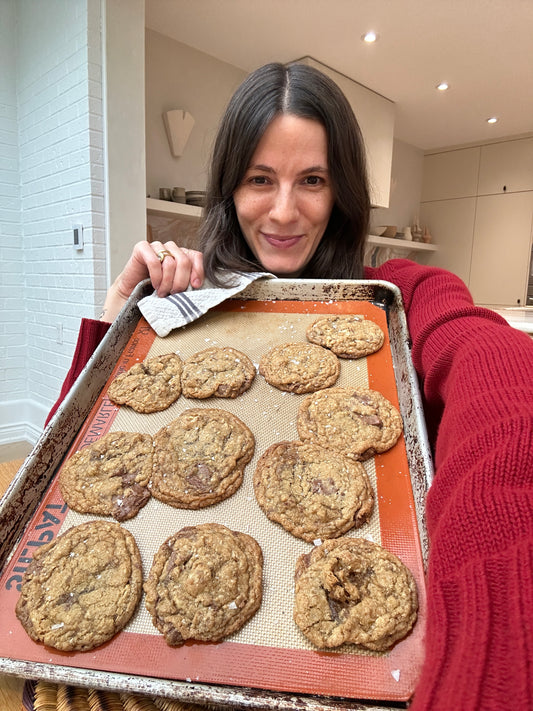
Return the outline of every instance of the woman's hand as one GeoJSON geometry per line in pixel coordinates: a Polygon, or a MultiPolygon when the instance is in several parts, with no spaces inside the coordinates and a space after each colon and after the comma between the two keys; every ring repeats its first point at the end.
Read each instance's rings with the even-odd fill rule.
{"type": "Polygon", "coordinates": [[[199,288],[203,283],[204,275],[202,254],[198,251],[179,247],[171,241],[164,244],[158,241],[153,242],[141,241],[136,244],[131,256],[123,270],[118,276],[107,293],[102,314],[99,319],[110,323],[115,319],[130,295],[139,282],[149,277],[158,296],[164,297],[170,294],[185,291],[188,287],[199,288]]]}

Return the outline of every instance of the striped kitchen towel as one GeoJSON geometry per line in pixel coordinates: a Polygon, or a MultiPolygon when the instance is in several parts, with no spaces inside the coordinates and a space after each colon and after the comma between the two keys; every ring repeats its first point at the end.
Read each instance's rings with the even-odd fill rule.
{"type": "Polygon", "coordinates": [[[199,290],[190,287],[184,292],[173,294],[163,298],[159,297],[155,293],[140,300],[138,304],[140,311],[159,337],[167,336],[172,330],[183,326],[197,319],[215,306],[243,290],[251,283],[260,278],[275,278],[273,274],[260,272],[251,273],[237,272],[227,273],[225,280],[229,286],[225,288],[215,287],[207,279],[199,290]]]}

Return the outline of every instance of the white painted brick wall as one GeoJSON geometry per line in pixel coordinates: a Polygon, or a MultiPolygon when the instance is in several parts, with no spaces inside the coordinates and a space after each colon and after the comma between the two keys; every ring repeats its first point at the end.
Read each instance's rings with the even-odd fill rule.
{"type": "Polygon", "coordinates": [[[20,215],[20,200],[18,154],[16,82],[16,35],[14,31],[16,19],[15,0],[1,0],[0,5],[0,304],[0,366],[2,373],[0,380],[0,402],[24,397],[26,390],[25,353],[26,337],[24,319],[24,280],[22,255],[20,249],[22,245],[20,215]]]}
{"type": "Polygon", "coordinates": [[[0,158],[12,167],[0,170],[0,202],[2,285],[3,309],[0,317],[2,340],[3,397],[26,397],[46,413],[55,400],[71,361],[81,317],[98,314],[106,288],[105,261],[102,101],[101,0],[0,0],[1,4],[0,45],[11,70],[0,84],[0,158]],[[78,253],[73,246],[72,225],[83,223],[85,249],[78,253]]]}

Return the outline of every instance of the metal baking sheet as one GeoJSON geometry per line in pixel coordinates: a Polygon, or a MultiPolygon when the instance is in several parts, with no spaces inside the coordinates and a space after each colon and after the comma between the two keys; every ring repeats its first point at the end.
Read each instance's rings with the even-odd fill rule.
{"type": "MultiPolygon", "coordinates": [[[[255,282],[236,299],[166,339],[157,339],[139,315],[136,303],[151,288],[146,284],[140,286],[103,341],[60,410],[50,424],[0,505],[0,529],[3,533],[0,555],[4,568],[0,604],[12,606],[18,595],[15,591],[33,547],[49,540],[61,530],[80,521],[64,506],[54,487],[54,475],[70,448],[78,447],[112,428],[140,430],[138,418],[144,418],[144,430],[152,433],[179,413],[173,411],[153,416],[135,416],[131,421],[105,398],[105,384],[114,373],[148,354],[177,350],[184,354],[215,344],[253,348],[251,324],[262,320],[255,336],[255,346],[269,338],[289,341],[302,339],[302,322],[336,310],[360,313],[362,307],[373,309],[377,319],[382,318],[390,340],[383,355],[390,354],[389,373],[403,418],[405,431],[401,446],[406,458],[411,501],[399,506],[384,454],[380,458],[379,512],[377,522],[378,542],[400,554],[414,557],[415,574],[421,595],[421,614],[413,635],[377,660],[353,654],[326,653],[304,648],[268,625],[285,623],[292,617],[287,595],[271,593],[273,579],[278,585],[288,571],[266,572],[266,623],[248,623],[245,638],[216,645],[186,645],[178,651],[167,647],[160,636],[148,643],[158,633],[140,618],[101,651],[72,655],[61,654],[32,643],[30,653],[15,642],[19,629],[10,630],[2,645],[3,622],[0,636],[0,667],[4,672],[65,683],[165,696],[199,703],[206,702],[265,708],[290,708],[303,705],[312,708],[353,708],[357,697],[380,702],[380,686],[384,697],[396,705],[410,695],[420,662],[425,603],[423,588],[423,567],[427,552],[423,505],[432,470],[415,374],[411,363],[405,318],[397,288],[385,282],[280,281],[255,282]],[[271,647],[259,638],[265,633],[268,639],[279,638],[271,647]],[[367,679],[379,668],[375,681],[368,686],[367,679]],[[406,652],[413,662],[401,668],[406,652]],[[405,548],[405,534],[416,537],[405,548]],[[381,518],[390,519],[388,529],[380,524],[381,518]]],[[[267,432],[291,426],[290,412],[299,396],[275,393],[268,413],[265,407],[270,394],[252,390],[247,408],[254,414],[253,430],[260,426],[262,412],[271,424],[262,426],[267,436],[289,438],[286,431],[267,432]]],[[[285,547],[287,542],[263,531],[262,526],[276,527],[256,513],[245,529],[242,508],[253,511],[253,495],[242,486],[240,505],[234,501],[216,505],[220,522],[260,537],[261,545],[285,547]]],[[[195,522],[186,517],[159,524],[156,549],[174,524],[176,528],[195,522]]],[[[386,373],[382,364],[368,367],[371,386],[381,390],[386,373]]],[[[359,377],[356,362],[341,364],[350,383],[359,377]]],[[[310,545],[299,541],[291,555],[308,550],[310,545]]],[[[143,562],[147,569],[153,550],[148,542],[143,562]]],[[[238,414],[247,412],[239,398],[232,402],[238,414]]],[[[143,512],[137,523],[142,538],[143,512]]],[[[197,406],[201,401],[186,401],[185,406],[197,406]]],[[[204,510],[204,520],[217,520],[204,510]]],[[[263,452],[265,440],[262,434],[258,437],[263,452]]],[[[221,400],[207,406],[225,406],[221,400]]],[[[249,464],[248,481],[254,468],[249,464]]]]}

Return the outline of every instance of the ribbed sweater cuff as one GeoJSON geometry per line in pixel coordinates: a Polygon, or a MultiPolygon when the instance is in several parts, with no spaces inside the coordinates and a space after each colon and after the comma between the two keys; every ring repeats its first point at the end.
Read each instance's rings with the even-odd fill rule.
{"type": "Polygon", "coordinates": [[[501,554],[470,561],[445,579],[438,579],[438,573],[430,572],[428,583],[428,625],[425,642],[426,654],[424,665],[411,711],[447,711],[454,709],[469,711],[533,708],[532,670],[533,648],[533,589],[530,582],[533,577],[533,541],[524,539],[501,554]],[[520,636],[513,635],[513,630],[521,630],[520,636]]]}

